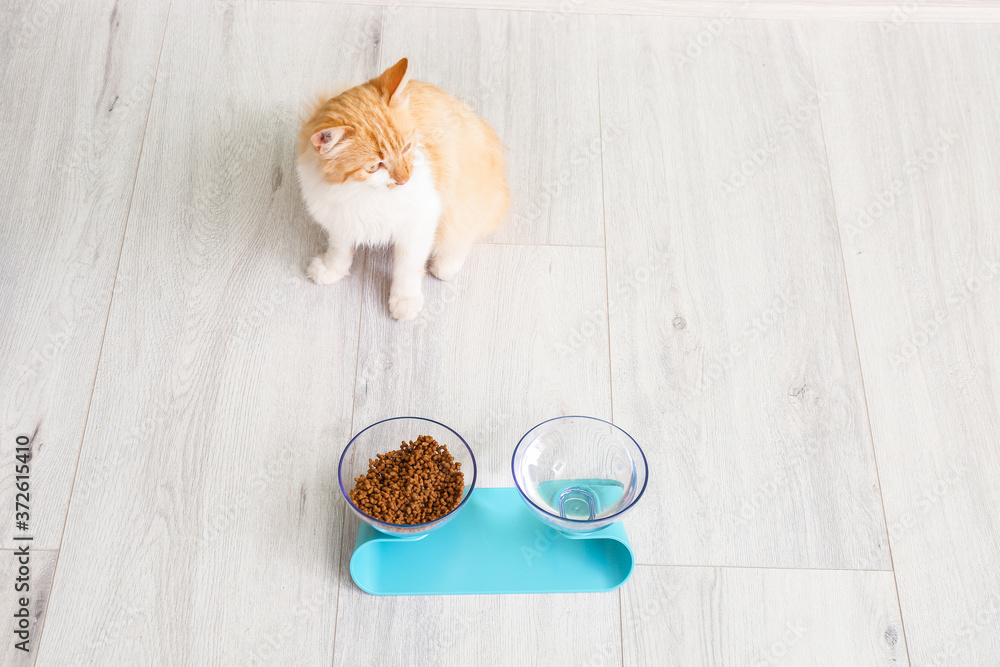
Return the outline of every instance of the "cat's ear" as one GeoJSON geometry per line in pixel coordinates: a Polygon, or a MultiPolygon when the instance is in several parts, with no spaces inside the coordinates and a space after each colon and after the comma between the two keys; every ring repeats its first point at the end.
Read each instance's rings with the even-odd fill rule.
{"type": "Polygon", "coordinates": [[[344,147],[344,141],[350,129],[347,125],[323,129],[313,134],[311,138],[312,142],[322,156],[330,156],[335,150],[344,147]]]}
{"type": "Polygon", "coordinates": [[[388,103],[400,103],[403,99],[404,89],[409,79],[408,74],[408,60],[404,57],[373,80],[374,85],[383,95],[388,103]]]}

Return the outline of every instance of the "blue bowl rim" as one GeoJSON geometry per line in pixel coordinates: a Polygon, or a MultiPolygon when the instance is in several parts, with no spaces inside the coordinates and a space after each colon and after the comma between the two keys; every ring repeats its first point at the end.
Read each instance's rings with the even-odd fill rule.
{"type": "Polygon", "coordinates": [[[478,472],[478,465],[473,451],[463,437],[450,427],[442,423],[432,419],[421,417],[401,416],[381,420],[366,427],[353,436],[343,451],[338,464],[338,482],[344,498],[353,509],[365,517],[365,520],[394,529],[404,528],[414,531],[421,528],[433,527],[444,519],[453,515],[462,508],[471,496],[475,486],[478,472]],[[469,453],[473,463],[473,478],[468,491],[460,503],[450,512],[432,521],[419,524],[397,524],[385,522],[374,518],[367,514],[354,504],[343,484],[342,468],[346,455],[357,438],[368,430],[387,422],[406,419],[433,423],[442,427],[453,433],[461,442],[469,453]]]}
{"type": "Polygon", "coordinates": [[[611,422],[599,418],[582,415],[566,415],[545,420],[534,426],[523,435],[514,449],[511,460],[511,472],[516,487],[523,500],[542,513],[560,521],[564,521],[583,526],[603,522],[611,523],[613,519],[632,509],[642,497],[648,485],[649,475],[649,466],[643,450],[636,440],[625,430],[611,422]],[[582,419],[604,423],[621,432],[635,445],[642,458],[645,470],[644,480],[640,492],[629,505],[612,515],[593,520],[587,519],[571,519],[553,513],[535,504],[524,491],[518,481],[514,465],[517,453],[528,434],[547,423],[554,421],[568,419],[582,419]]]}

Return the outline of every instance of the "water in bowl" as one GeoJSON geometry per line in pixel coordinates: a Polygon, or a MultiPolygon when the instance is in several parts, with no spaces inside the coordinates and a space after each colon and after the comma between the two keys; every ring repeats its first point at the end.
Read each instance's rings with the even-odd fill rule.
{"type": "Polygon", "coordinates": [[[615,513],[621,506],[625,491],[624,484],[615,480],[593,478],[595,479],[554,480],[543,482],[538,485],[538,493],[542,501],[548,506],[547,510],[564,518],[574,520],[592,520],[615,513]]]}

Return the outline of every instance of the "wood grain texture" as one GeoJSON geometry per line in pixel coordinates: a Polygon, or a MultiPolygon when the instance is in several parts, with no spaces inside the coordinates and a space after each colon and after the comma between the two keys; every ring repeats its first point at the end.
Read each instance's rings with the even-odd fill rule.
{"type": "Polygon", "coordinates": [[[995,111],[1000,102],[996,63],[1000,60],[1000,26],[912,26],[887,37],[871,26],[813,26],[814,59],[819,83],[831,91],[822,111],[870,416],[907,639],[914,664],[1000,664],[1000,573],[996,567],[1000,550],[1000,436],[1000,215],[999,131],[995,111]]]}
{"type": "Polygon", "coordinates": [[[30,666],[34,663],[40,638],[44,625],[58,551],[51,550],[38,550],[31,546],[30,551],[29,572],[26,578],[19,570],[21,566],[14,550],[0,549],[0,580],[4,585],[2,604],[4,640],[0,646],[0,664],[10,667],[30,666]],[[28,599],[28,631],[27,652],[17,648],[17,644],[23,641],[22,637],[15,635],[15,631],[23,631],[19,624],[20,619],[13,616],[21,610],[19,601],[23,596],[28,599]],[[18,584],[25,583],[29,586],[28,590],[18,592],[14,590],[15,582],[19,577],[18,584]]]}
{"type": "Polygon", "coordinates": [[[444,283],[428,276],[423,280],[427,305],[412,325],[400,325],[387,316],[390,259],[387,253],[370,253],[364,302],[355,399],[354,432],[384,418],[407,415],[432,418],[451,427],[467,440],[476,455],[480,487],[512,486],[510,459],[520,437],[541,421],[570,413],[610,418],[606,320],[603,289],[603,253],[602,249],[490,245],[475,246],[464,268],[452,282],[444,283]]]}
{"type": "Polygon", "coordinates": [[[329,664],[332,654],[342,504],[336,501],[336,453],[350,434],[351,398],[362,284],[358,277],[324,290],[304,279],[303,263],[322,246],[318,228],[307,218],[293,174],[297,108],[301,98],[350,62],[353,76],[369,72],[377,62],[375,47],[343,59],[344,39],[379,17],[376,9],[322,5],[236,5],[218,13],[210,4],[173,4],[93,403],[38,664],[274,664],[329,664]]]}
{"type": "MultiPolygon", "coordinates": [[[[491,9],[541,12],[546,14],[550,21],[558,22],[574,14],[643,15],[678,17],[700,17],[718,20],[737,18],[799,20],[828,20],[871,21],[895,25],[915,22],[1000,22],[1000,4],[994,0],[920,0],[913,2],[901,2],[897,0],[881,0],[845,2],[837,0],[676,0],[403,0],[388,6],[491,9]]],[[[357,4],[385,4],[385,0],[350,0],[357,4]]],[[[342,0],[318,0],[328,2],[338,2],[342,0]]]]}
{"type": "Polygon", "coordinates": [[[342,551],[342,573],[334,666],[339,667],[381,667],[385,665],[440,665],[561,667],[621,664],[621,642],[618,593],[524,595],[426,596],[383,597],[368,595],[355,586],[349,575],[350,546],[356,533],[357,519],[352,516],[345,521],[345,540],[349,546],[342,551]]]}
{"type": "Polygon", "coordinates": [[[698,21],[611,17],[600,24],[602,118],[630,118],[625,135],[605,142],[604,175],[615,421],[644,445],[651,469],[650,488],[629,524],[639,563],[669,564],[883,568],[890,566],[841,259],[809,59],[799,31],[788,23],[735,22],[694,59],[683,60],[673,48],[701,29],[698,21]]]}
{"type": "Polygon", "coordinates": [[[512,198],[512,208],[503,226],[488,239],[494,242],[602,246],[600,139],[594,17],[570,16],[556,23],[537,13],[405,8],[395,5],[386,9],[381,66],[387,67],[402,57],[410,58],[412,77],[429,82],[466,101],[495,129],[507,148],[507,169],[512,198]]]}
{"type": "Polygon", "coordinates": [[[632,578],[622,589],[624,666],[628,667],[652,664],[685,667],[699,665],[802,665],[839,667],[845,665],[908,665],[892,572],[639,566],[632,578]]]}
{"type": "MultiPolygon", "coordinates": [[[[0,230],[0,416],[3,421],[3,456],[12,456],[15,435],[33,436],[31,527],[37,548],[58,548],[94,380],[166,15],[165,9],[138,2],[94,2],[20,8],[20,13],[5,12],[0,32],[4,55],[0,67],[0,182],[0,205],[4,220],[0,230]]],[[[13,507],[13,466],[0,468],[0,498],[13,507]]],[[[11,547],[12,522],[0,526],[3,547],[11,547]]]]}

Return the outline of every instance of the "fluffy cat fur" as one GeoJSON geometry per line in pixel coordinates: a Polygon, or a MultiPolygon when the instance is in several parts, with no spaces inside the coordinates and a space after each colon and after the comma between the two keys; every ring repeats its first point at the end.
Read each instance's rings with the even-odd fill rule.
{"type": "Polygon", "coordinates": [[[304,201],[315,220],[327,231],[329,244],[325,252],[311,260],[307,275],[318,284],[331,284],[348,275],[356,246],[393,244],[393,273],[388,305],[391,316],[400,320],[413,319],[423,306],[422,279],[429,259],[431,272],[439,279],[450,280],[462,266],[473,243],[499,226],[509,204],[502,145],[493,130],[463,102],[426,83],[408,80],[405,57],[374,79],[315,105],[300,132],[297,169],[304,201]]]}

